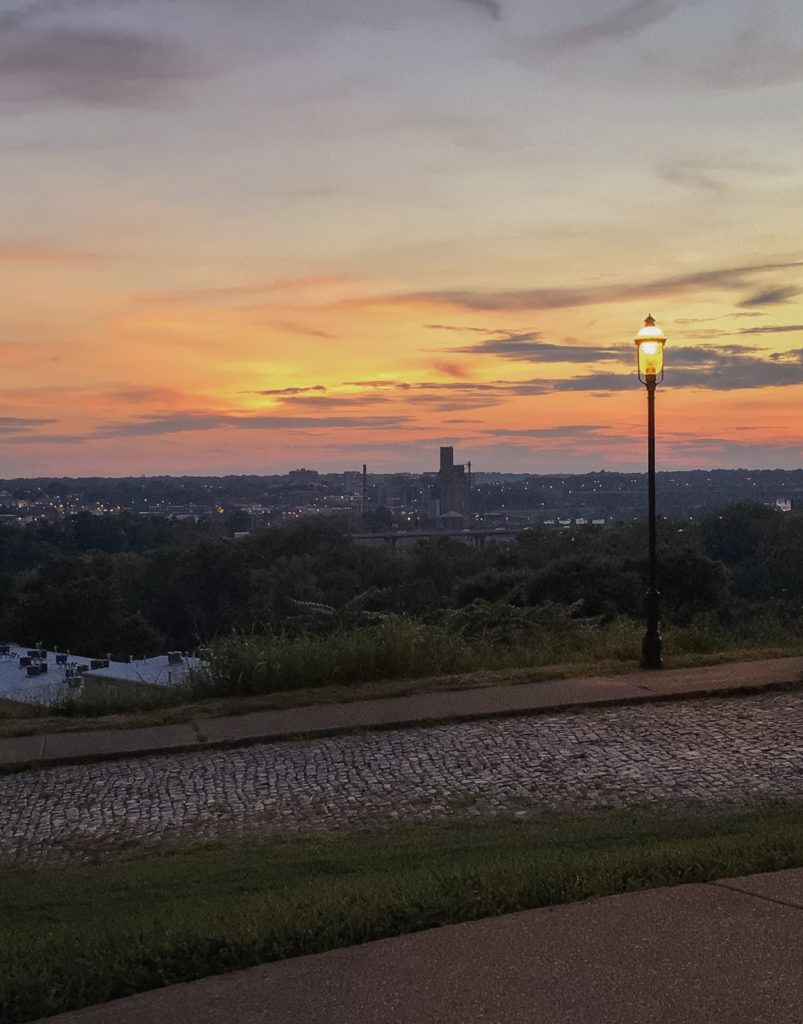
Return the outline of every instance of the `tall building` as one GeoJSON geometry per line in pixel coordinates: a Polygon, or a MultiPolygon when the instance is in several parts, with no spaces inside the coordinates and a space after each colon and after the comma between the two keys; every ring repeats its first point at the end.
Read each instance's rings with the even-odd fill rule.
{"type": "Polygon", "coordinates": [[[440,447],[440,468],[438,474],[439,514],[444,515],[451,513],[467,514],[469,510],[469,479],[463,465],[455,465],[453,447],[440,447]]]}

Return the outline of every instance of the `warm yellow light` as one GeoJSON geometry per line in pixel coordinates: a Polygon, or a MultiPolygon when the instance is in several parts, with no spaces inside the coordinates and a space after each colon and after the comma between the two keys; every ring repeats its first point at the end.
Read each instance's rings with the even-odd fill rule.
{"type": "Polygon", "coordinates": [[[655,322],[652,316],[648,316],[645,320],[644,326],[639,331],[635,339],[638,352],[638,368],[639,378],[643,381],[648,379],[654,381],[659,380],[663,373],[663,352],[666,338],[661,329],[655,322]]]}
{"type": "Polygon", "coordinates": [[[639,344],[639,372],[646,376],[656,376],[661,373],[663,365],[663,344],[656,341],[646,341],[639,344]]]}

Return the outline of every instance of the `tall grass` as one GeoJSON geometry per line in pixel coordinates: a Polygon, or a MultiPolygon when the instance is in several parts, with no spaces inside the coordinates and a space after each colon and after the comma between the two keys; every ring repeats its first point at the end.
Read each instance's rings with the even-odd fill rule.
{"type": "MultiPolygon", "coordinates": [[[[606,623],[572,617],[572,608],[552,605],[523,611],[530,614],[494,618],[493,607],[488,613],[489,628],[478,629],[472,617],[454,613],[441,624],[429,624],[403,616],[389,616],[379,624],[318,634],[287,636],[233,634],[211,644],[209,668],[193,673],[186,687],[193,699],[258,694],[457,674],[487,670],[518,669],[596,664],[637,664],[644,624],[624,616],[606,623]]],[[[803,651],[803,623],[785,621],[769,612],[729,625],[712,616],[701,616],[686,626],[670,626],[664,630],[664,651],[669,657],[684,658],[760,650],[776,656],[803,651]]]]}
{"type": "Polygon", "coordinates": [[[577,659],[581,653],[603,657],[631,656],[637,649],[637,635],[627,622],[619,622],[603,629],[587,628],[581,621],[568,619],[540,627],[510,642],[491,636],[469,636],[441,625],[430,625],[401,616],[391,616],[376,625],[354,629],[341,629],[325,635],[304,634],[296,637],[233,634],[211,645],[209,669],[194,672],[188,686],[195,698],[266,693],[330,685],[337,686],[375,681],[446,675],[480,670],[546,665],[577,659]]]}
{"type": "MultiPolygon", "coordinates": [[[[158,713],[200,701],[317,692],[321,701],[329,688],[338,700],[347,699],[349,688],[395,683],[394,693],[405,680],[420,680],[432,691],[439,677],[498,671],[538,669],[553,673],[553,677],[623,671],[638,666],[644,623],[624,616],[608,622],[576,618],[572,607],[550,604],[534,608],[520,608],[502,603],[481,602],[448,613],[435,625],[401,615],[391,615],[374,624],[295,636],[233,633],[209,644],[209,667],[191,672],[183,686],[142,688],[137,693],[123,686],[99,693],[91,689],[48,710],[51,715],[81,719],[115,716],[133,711],[158,713]]],[[[727,624],[713,614],[697,616],[689,625],[664,627],[664,659],[686,666],[716,658],[735,660],[757,652],[766,657],[803,652],[803,621],[785,619],[771,608],[727,624]]],[[[226,714],[223,707],[213,713],[226,714]]]]}
{"type": "Polygon", "coordinates": [[[670,626],[663,631],[669,647],[674,652],[685,654],[710,654],[734,650],[760,648],[777,651],[779,655],[796,653],[803,648],[803,619],[788,617],[771,607],[739,614],[731,622],[724,622],[714,613],[702,614],[695,617],[690,624],[683,626],[670,626]]]}

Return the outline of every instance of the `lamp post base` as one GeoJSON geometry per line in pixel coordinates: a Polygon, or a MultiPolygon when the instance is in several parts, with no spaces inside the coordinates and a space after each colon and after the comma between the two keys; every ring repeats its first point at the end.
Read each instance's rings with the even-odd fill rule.
{"type": "Polygon", "coordinates": [[[642,642],[642,651],[640,664],[643,669],[660,669],[663,667],[662,660],[662,639],[659,633],[646,632],[642,642]]]}
{"type": "Polygon", "coordinates": [[[646,596],[647,625],[645,634],[642,643],[641,667],[645,669],[662,669],[662,640],[659,630],[659,592],[652,586],[646,596]]]}

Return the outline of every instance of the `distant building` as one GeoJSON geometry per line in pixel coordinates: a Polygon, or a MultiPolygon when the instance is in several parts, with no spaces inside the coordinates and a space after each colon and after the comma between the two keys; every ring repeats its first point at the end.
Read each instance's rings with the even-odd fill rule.
{"type": "Polygon", "coordinates": [[[465,516],[469,510],[469,478],[463,465],[454,465],[454,447],[440,447],[440,468],[438,474],[439,515],[443,516],[452,513],[458,513],[465,516]]]}
{"type": "Polygon", "coordinates": [[[306,484],[314,482],[318,480],[319,475],[318,471],[305,468],[300,468],[289,471],[287,475],[291,484],[306,484]]]}

